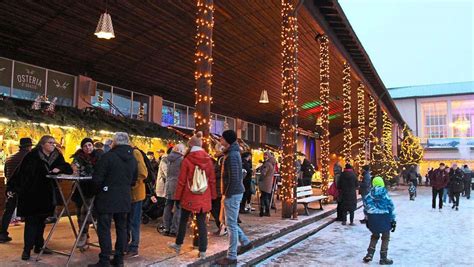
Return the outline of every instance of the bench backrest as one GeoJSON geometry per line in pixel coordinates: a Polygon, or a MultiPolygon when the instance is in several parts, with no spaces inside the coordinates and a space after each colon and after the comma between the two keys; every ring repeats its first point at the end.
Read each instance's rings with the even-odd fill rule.
{"type": "Polygon", "coordinates": [[[300,186],[302,187],[297,187],[296,192],[297,190],[297,198],[308,197],[306,196],[311,196],[313,195],[313,191],[311,186],[300,186]]]}

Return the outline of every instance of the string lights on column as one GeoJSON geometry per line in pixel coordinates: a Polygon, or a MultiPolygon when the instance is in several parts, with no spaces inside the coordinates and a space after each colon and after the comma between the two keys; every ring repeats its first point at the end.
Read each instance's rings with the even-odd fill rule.
{"type": "MultiPolygon", "coordinates": [[[[375,100],[370,94],[369,97],[369,108],[368,121],[368,125],[369,133],[368,131],[369,145],[370,149],[372,149],[373,145],[373,144],[377,143],[376,131],[377,129],[377,108],[375,100]]],[[[371,162],[372,160],[372,154],[374,153],[370,153],[371,157],[371,162]]]]}
{"type": "Polygon", "coordinates": [[[329,82],[330,75],[329,60],[329,40],[326,34],[319,37],[320,45],[320,99],[322,108],[321,117],[321,126],[322,130],[321,137],[321,166],[322,188],[323,195],[327,195],[328,186],[329,178],[329,162],[330,154],[329,131],[329,95],[330,91],[329,82]]]}
{"type": "Polygon", "coordinates": [[[297,20],[295,12],[295,7],[289,0],[281,0],[282,8],[281,12],[282,20],[281,43],[283,48],[282,77],[282,118],[281,123],[283,152],[281,168],[282,186],[282,200],[283,206],[282,213],[282,217],[287,218],[291,217],[294,209],[296,198],[294,189],[297,185],[296,176],[296,157],[297,119],[298,109],[297,105],[298,77],[298,63],[297,59],[298,49],[297,20]]]}
{"type": "Polygon", "coordinates": [[[351,159],[352,132],[351,131],[351,84],[350,69],[350,65],[346,62],[344,62],[343,77],[343,153],[344,159],[346,163],[350,163],[351,159]]]}
{"type": "Polygon", "coordinates": [[[364,86],[361,82],[357,90],[357,95],[358,99],[357,101],[358,109],[357,107],[358,119],[358,141],[359,145],[358,154],[358,166],[361,167],[365,165],[366,163],[366,151],[365,147],[366,135],[365,126],[366,128],[365,121],[365,88],[364,86]]]}
{"type": "Polygon", "coordinates": [[[210,142],[209,133],[211,125],[210,114],[210,106],[213,100],[210,94],[212,83],[212,63],[213,65],[212,50],[214,44],[212,36],[214,21],[213,15],[214,9],[213,0],[197,0],[197,6],[198,10],[196,16],[197,17],[196,22],[197,29],[195,38],[196,42],[195,62],[196,64],[195,78],[196,82],[195,97],[195,104],[196,108],[194,114],[196,130],[204,131],[204,143],[207,147],[210,142]]]}

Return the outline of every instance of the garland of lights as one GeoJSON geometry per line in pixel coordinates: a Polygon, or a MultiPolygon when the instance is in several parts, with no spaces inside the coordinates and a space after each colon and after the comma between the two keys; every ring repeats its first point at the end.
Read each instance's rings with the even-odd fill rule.
{"type": "Polygon", "coordinates": [[[358,164],[359,168],[365,165],[366,163],[366,153],[365,144],[366,138],[365,123],[365,88],[364,86],[361,82],[357,90],[358,103],[357,101],[358,109],[357,108],[358,116],[358,141],[359,145],[358,156],[358,164]]]}
{"type": "Polygon", "coordinates": [[[282,117],[281,124],[283,153],[281,166],[282,188],[282,218],[290,218],[293,214],[293,208],[296,203],[295,189],[297,185],[296,174],[296,137],[298,124],[296,120],[298,111],[297,105],[298,77],[297,56],[298,50],[297,19],[294,13],[295,7],[287,0],[281,0],[282,8],[281,13],[282,19],[281,42],[283,48],[282,77],[282,117]]]}
{"type": "Polygon", "coordinates": [[[196,43],[195,61],[196,65],[195,78],[196,82],[195,95],[195,104],[196,108],[194,113],[195,123],[195,127],[197,131],[202,130],[204,135],[203,140],[206,148],[208,151],[210,141],[209,134],[211,125],[210,114],[203,114],[202,110],[206,107],[212,105],[212,98],[210,95],[210,91],[212,84],[212,66],[213,62],[212,53],[212,49],[214,45],[212,34],[214,23],[213,15],[214,11],[213,0],[197,0],[197,6],[198,10],[196,14],[197,18],[196,20],[197,32],[195,37],[196,43]]]}
{"type": "Polygon", "coordinates": [[[320,37],[320,99],[322,104],[321,121],[321,126],[322,130],[321,137],[321,166],[322,188],[323,195],[327,195],[329,176],[330,140],[329,142],[329,95],[330,91],[329,82],[330,75],[329,62],[329,40],[326,34],[320,37]]]}
{"type": "MultiPolygon", "coordinates": [[[[370,94],[369,97],[369,106],[368,123],[369,131],[368,136],[370,141],[369,145],[371,148],[371,145],[377,142],[376,132],[377,128],[377,108],[375,100],[370,94]]],[[[373,160],[371,156],[371,161],[373,160]]]]}
{"type": "Polygon", "coordinates": [[[351,142],[352,138],[351,127],[351,84],[350,69],[350,65],[346,62],[344,62],[343,77],[343,153],[344,159],[346,163],[350,163],[351,159],[351,142]]]}
{"type": "Polygon", "coordinates": [[[391,179],[397,175],[398,169],[398,165],[394,160],[392,148],[393,148],[392,141],[392,123],[385,111],[384,110],[382,114],[383,122],[383,126],[382,141],[384,153],[384,157],[386,161],[384,175],[387,179],[391,179]]]}

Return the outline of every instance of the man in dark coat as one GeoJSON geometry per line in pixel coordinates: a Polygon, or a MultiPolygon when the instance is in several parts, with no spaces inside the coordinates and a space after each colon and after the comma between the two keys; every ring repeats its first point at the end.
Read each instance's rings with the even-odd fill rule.
{"type": "Polygon", "coordinates": [[[11,156],[6,160],[5,165],[4,172],[7,183],[6,198],[5,208],[2,219],[0,227],[0,243],[10,242],[13,238],[9,237],[8,229],[12,216],[17,206],[17,202],[18,198],[17,193],[13,189],[8,187],[8,184],[13,175],[13,174],[22,161],[25,156],[31,151],[32,147],[32,140],[29,138],[21,138],[18,152],[11,156]]]}
{"type": "Polygon", "coordinates": [[[458,169],[457,163],[453,164],[449,174],[450,183],[449,184],[449,190],[453,199],[453,204],[452,209],[456,209],[456,211],[458,210],[459,206],[460,194],[463,192],[464,188],[464,184],[463,180],[464,176],[464,172],[459,168],[458,169]]]}
{"type": "Polygon", "coordinates": [[[443,200],[442,202],[443,192],[444,188],[447,186],[449,179],[448,174],[445,169],[445,164],[440,162],[439,167],[439,168],[434,171],[430,178],[430,180],[432,188],[432,209],[435,210],[436,206],[436,202],[437,194],[439,197],[439,211],[441,211],[443,206],[443,200]]]}
{"type": "Polygon", "coordinates": [[[99,263],[88,266],[109,266],[110,257],[112,250],[111,234],[110,232],[112,219],[114,220],[116,231],[115,253],[112,265],[123,265],[124,250],[127,244],[127,213],[129,213],[131,208],[131,186],[135,184],[138,172],[137,166],[137,162],[133,154],[133,149],[129,144],[129,138],[128,133],[118,132],[114,135],[112,148],[109,152],[105,153],[98,162],[95,168],[92,180],[96,186],[97,192],[94,203],[94,208],[97,214],[97,229],[101,251],[99,255],[99,263]]]}
{"type": "Polygon", "coordinates": [[[315,173],[315,169],[313,165],[305,158],[304,159],[301,166],[302,176],[303,177],[302,180],[303,184],[301,185],[306,186],[311,185],[312,179],[313,174],[315,173]]]}
{"type": "Polygon", "coordinates": [[[357,198],[356,190],[358,185],[357,177],[354,172],[350,164],[346,164],[345,168],[340,177],[338,187],[340,191],[340,195],[342,207],[343,215],[343,220],[342,224],[346,226],[347,215],[348,211],[350,214],[350,225],[354,225],[353,221],[354,219],[354,211],[356,210],[357,198]]]}

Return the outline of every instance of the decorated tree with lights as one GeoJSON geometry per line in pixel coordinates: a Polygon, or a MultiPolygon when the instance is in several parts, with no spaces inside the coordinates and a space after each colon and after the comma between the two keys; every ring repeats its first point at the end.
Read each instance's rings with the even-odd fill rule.
{"type": "Polygon", "coordinates": [[[403,137],[401,145],[400,160],[400,165],[406,168],[410,165],[418,165],[421,161],[423,157],[423,148],[421,145],[420,139],[418,137],[414,136],[410,129],[404,124],[403,133],[403,137]]]}

